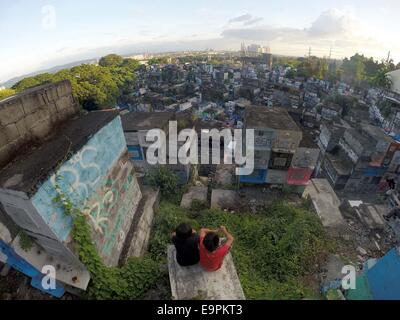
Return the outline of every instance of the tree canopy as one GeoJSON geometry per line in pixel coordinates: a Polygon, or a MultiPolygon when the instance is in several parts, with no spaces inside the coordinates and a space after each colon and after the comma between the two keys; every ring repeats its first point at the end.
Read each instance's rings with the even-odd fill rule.
{"type": "Polygon", "coordinates": [[[105,67],[116,67],[121,66],[124,60],[123,59],[121,56],[115,54],[111,54],[101,58],[99,62],[99,65],[105,67]]]}
{"type": "Polygon", "coordinates": [[[114,106],[120,96],[126,93],[128,93],[135,81],[135,72],[139,65],[136,60],[122,57],[112,54],[100,59],[99,65],[89,64],[85,64],[68,69],[62,70],[54,74],[47,73],[23,79],[13,86],[12,89],[18,92],[40,85],[65,80],[71,81],[73,95],[85,109],[90,110],[100,109],[105,106],[114,106]]]}
{"type": "Polygon", "coordinates": [[[11,89],[0,89],[0,100],[4,99],[15,94],[16,93],[15,90],[11,89]]]}
{"type": "Polygon", "coordinates": [[[282,65],[290,67],[296,70],[296,73],[290,72],[288,77],[293,79],[296,75],[303,77],[313,77],[325,80],[335,81],[342,80],[352,84],[368,84],[382,88],[390,88],[391,82],[386,73],[400,68],[400,63],[396,66],[392,60],[380,62],[357,53],[349,58],[345,58],[340,64],[340,61],[330,61],[326,58],[320,58],[313,56],[306,58],[302,58],[280,57],[275,59],[276,63],[282,65]]]}

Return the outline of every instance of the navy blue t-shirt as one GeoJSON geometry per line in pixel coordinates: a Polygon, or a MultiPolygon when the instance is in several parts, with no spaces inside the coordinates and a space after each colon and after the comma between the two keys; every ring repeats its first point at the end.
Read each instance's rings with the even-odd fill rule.
{"type": "Polygon", "coordinates": [[[197,264],[200,260],[199,245],[199,237],[197,234],[193,234],[192,236],[184,240],[179,239],[175,235],[172,239],[173,244],[175,245],[176,251],[176,258],[179,265],[184,266],[189,266],[197,264]]]}

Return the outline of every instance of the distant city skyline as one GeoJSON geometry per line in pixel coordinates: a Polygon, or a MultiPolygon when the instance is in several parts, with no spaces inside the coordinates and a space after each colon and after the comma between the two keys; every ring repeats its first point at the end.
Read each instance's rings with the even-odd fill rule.
{"type": "Polygon", "coordinates": [[[268,1],[204,0],[195,2],[179,0],[164,1],[156,0],[149,2],[121,0],[112,1],[94,0],[76,1],[46,0],[1,0],[0,5],[0,29],[2,36],[2,45],[0,51],[0,84],[14,77],[80,60],[89,59],[111,53],[126,54],[131,53],[213,49],[218,50],[240,50],[240,43],[267,45],[273,54],[300,56],[308,54],[310,46],[312,55],[327,56],[331,53],[332,58],[341,58],[358,53],[373,57],[378,60],[387,59],[388,51],[395,62],[400,62],[400,43],[397,38],[400,22],[397,15],[400,10],[400,2],[396,0],[328,0],[316,1],[272,0],[268,1]]]}

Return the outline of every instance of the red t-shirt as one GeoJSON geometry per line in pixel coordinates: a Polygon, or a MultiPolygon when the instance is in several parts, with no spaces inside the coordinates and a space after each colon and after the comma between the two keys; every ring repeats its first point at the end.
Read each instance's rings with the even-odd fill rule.
{"type": "Polygon", "coordinates": [[[230,246],[226,245],[226,244],[217,248],[214,252],[210,252],[205,248],[203,243],[204,237],[200,237],[200,263],[204,270],[211,272],[219,270],[222,266],[224,258],[228,253],[230,249],[230,246]]]}

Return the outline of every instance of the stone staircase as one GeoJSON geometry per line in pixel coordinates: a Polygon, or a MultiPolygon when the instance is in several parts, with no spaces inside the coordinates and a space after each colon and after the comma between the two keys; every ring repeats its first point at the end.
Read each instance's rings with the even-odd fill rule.
{"type": "Polygon", "coordinates": [[[155,211],[158,207],[160,194],[159,191],[147,186],[142,186],[142,197],[132,221],[131,227],[127,235],[124,246],[121,252],[119,263],[120,266],[125,264],[130,257],[139,257],[144,255],[147,249],[154,217],[155,211]]]}

